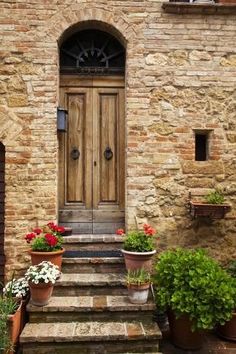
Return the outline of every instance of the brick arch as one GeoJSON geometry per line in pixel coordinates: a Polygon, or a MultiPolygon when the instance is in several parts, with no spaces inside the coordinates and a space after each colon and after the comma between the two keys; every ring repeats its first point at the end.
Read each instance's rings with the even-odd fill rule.
{"type": "Polygon", "coordinates": [[[94,5],[94,7],[89,7],[86,3],[82,8],[80,4],[75,4],[77,5],[70,6],[66,9],[59,12],[50,18],[50,25],[47,30],[46,33],[47,36],[52,38],[60,44],[65,38],[65,37],[70,35],[77,30],[84,27],[91,28],[95,26],[98,30],[99,28],[112,34],[119,39],[124,46],[134,38],[135,38],[135,33],[129,21],[126,17],[122,12],[112,8],[108,10],[101,9],[99,6],[94,5]]]}
{"type": "Polygon", "coordinates": [[[0,284],[4,282],[4,275],[5,263],[4,244],[4,233],[5,227],[4,223],[5,211],[5,147],[0,141],[0,280],[0,284]]]}

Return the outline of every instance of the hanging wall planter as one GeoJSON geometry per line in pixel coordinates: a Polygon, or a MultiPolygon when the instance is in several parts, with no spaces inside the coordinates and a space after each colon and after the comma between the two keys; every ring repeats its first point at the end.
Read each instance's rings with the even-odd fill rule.
{"type": "Polygon", "coordinates": [[[204,196],[204,200],[202,201],[195,201],[191,200],[191,193],[189,193],[189,207],[190,213],[193,218],[202,217],[207,217],[213,219],[223,219],[228,212],[229,212],[231,208],[228,204],[224,202],[224,197],[222,193],[218,190],[216,188],[215,190],[210,192],[206,195],[204,196]]]}
{"type": "Polygon", "coordinates": [[[230,211],[230,206],[227,204],[210,204],[202,202],[195,201],[191,201],[189,202],[190,208],[190,213],[193,218],[202,217],[208,217],[212,219],[220,219],[224,218],[226,214],[230,211]]]}

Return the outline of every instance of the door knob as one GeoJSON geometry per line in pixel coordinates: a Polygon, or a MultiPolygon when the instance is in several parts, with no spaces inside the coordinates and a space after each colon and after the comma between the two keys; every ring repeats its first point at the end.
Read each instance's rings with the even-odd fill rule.
{"type": "Polygon", "coordinates": [[[78,149],[78,148],[74,147],[71,151],[70,155],[72,156],[70,157],[74,160],[76,160],[80,157],[80,153],[78,149]]]}
{"type": "Polygon", "coordinates": [[[111,158],[112,160],[113,154],[113,153],[110,147],[108,146],[107,146],[104,152],[104,155],[105,159],[109,161],[111,158]]]}

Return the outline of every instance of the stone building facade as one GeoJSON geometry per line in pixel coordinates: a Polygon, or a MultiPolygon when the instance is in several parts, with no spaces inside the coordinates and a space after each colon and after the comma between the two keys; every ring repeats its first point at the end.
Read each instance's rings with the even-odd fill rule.
{"type": "Polygon", "coordinates": [[[235,46],[236,28],[236,12],[232,11],[207,14],[202,11],[184,13],[169,13],[163,10],[160,0],[107,0],[74,0],[29,0],[5,1],[0,2],[0,31],[1,35],[0,52],[0,142],[5,146],[5,215],[4,252],[6,256],[6,274],[15,269],[20,272],[28,260],[27,247],[23,239],[24,235],[30,228],[52,220],[58,220],[59,156],[59,142],[56,117],[59,104],[60,71],[59,58],[60,47],[71,34],[91,28],[112,34],[124,46],[126,53],[125,76],[125,148],[123,156],[125,163],[125,222],[128,229],[135,227],[136,223],[148,222],[157,228],[160,238],[158,247],[162,249],[177,245],[188,247],[208,247],[211,254],[223,261],[236,256],[235,220],[236,184],[236,52],[235,46]],[[200,195],[217,187],[222,188],[227,202],[231,203],[232,209],[225,219],[212,222],[208,220],[191,220],[188,209],[189,192],[200,195]],[[198,132],[208,137],[208,152],[206,161],[195,161],[195,139],[198,132]]]}

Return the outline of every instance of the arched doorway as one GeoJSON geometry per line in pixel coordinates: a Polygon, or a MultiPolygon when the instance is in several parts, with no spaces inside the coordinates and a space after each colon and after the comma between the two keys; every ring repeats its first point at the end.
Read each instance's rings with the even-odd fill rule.
{"type": "Polygon", "coordinates": [[[4,209],[5,195],[5,149],[4,145],[0,142],[0,282],[3,283],[4,281],[4,272],[5,264],[4,245],[4,215],[5,207],[4,209]]]}
{"type": "Polygon", "coordinates": [[[59,135],[60,154],[59,159],[60,166],[59,171],[59,221],[66,226],[72,227],[73,232],[98,234],[105,233],[114,233],[117,228],[124,227],[125,187],[125,117],[124,110],[125,82],[124,78],[125,66],[125,49],[117,39],[108,33],[94,29],[78,31],[62,43],[60,50],[60,106],[68,111],[67,131],[59,135]]]}

